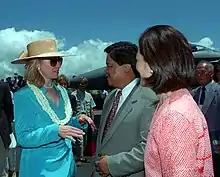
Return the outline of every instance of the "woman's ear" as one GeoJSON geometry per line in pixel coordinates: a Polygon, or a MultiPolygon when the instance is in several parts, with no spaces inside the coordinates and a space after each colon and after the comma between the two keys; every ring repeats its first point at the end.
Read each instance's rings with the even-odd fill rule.
{"type": "Polygon", "coordinates": [[[41,67],[40,69],[40,62],[38,61],[36,65],[38,71],[40,71],[41,67]]]}

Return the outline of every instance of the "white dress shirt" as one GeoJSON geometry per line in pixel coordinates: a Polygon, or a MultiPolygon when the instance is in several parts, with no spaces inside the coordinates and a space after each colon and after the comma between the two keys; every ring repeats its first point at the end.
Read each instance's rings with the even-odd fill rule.
{"type": "MultiPolygon", "coordinates": [[[[118,107],[116,112],[116,114],[126,99],[133,89],[137,84],[138,83],[140,79],[138,78],[135,79],[131,82],[124,88],[122,90],[122,94],[119,101],[118,107]]],[[[118,90],[116,93],[116,96],[119,90],[118,88],[118,90]]]]}

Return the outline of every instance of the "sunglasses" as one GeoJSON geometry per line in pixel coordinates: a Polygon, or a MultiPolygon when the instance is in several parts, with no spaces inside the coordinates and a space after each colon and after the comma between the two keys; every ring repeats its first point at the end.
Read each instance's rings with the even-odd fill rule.
{"type": "Polygon", "coordinates": [[[79,83],[79,85],[84,86],[88,84],[88,81],[84,79],[79,83]]]}
{"type": "Polygon", "coordinates": [[[57,66],[57,63],[61,63],[59,64],[62,65],[63,59],[62,57],[54,57],[51,59],[46,58],[43,60],[49,60],[50,61],[50,65],[53,67],[57,66]]]}

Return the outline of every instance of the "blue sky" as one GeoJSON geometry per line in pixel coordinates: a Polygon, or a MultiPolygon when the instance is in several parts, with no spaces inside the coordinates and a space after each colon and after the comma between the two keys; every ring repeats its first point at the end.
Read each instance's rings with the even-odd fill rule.
{"type": "Polygon", "coordinates": [[[0,26],[0,77],[11,76],[14,72],[23,73],[23,66],[11,65],[11,60],[17,57],[21,51],[25,49],[26,45],[34,40],[45,38],[57,38],[59,46],[64,46],[60,49],[75,55],[75,56],[65,61],[62,68],[62,72],[67,75],[78,74],[96,69],[105,65],[105,56],[103,49],[112,42],[123,40],[137,42],[139,36],[147,27],[157,24],[168,24],[173,26],[183,32],[190,42],[198,42],[207,46],[213,47],[213,41],[215,48],[220,48],[220,35],[219,14],[220,0],[201,1],[185,0],[180,1],[176,0],[163,0],[157,1],[139,0],[135,1],[129,0],[98,0],[94,1],[90,0],[67,0],[63,1],[47,0],[1,0],[1,6],[0,15],[1,19],[0,26]],[[64,41],[58,39],[65,39],[64,41]]]}
{"type": "Polygon", "coordinates": [[[190,41],[197,41],[206,36],[210,37],[214,42],[214,46],[220,46],[220,41],[218,40],[220,36],[219,14],[220,0],[201,1],[185,0],[180,1],[176,0],[159,1],[155,0],[151,1],[145,0],[139,0],[135,1],[129,0],[113,0],[109,1],[103,0],[98,0],[94,1],[88,0],[67,0],[63,1],[41,0],[34,1],[28,0],[22,0],[18,1],[12,0],[2,0],[0,13],[1,19],[0,28],[3,29],[10,27],[14,27],[18,30],[22,29],[33,30],[37,29],[39,30],[52,31],[57,37],[65,38],[68,46],[80,43],[81,41],[98,38],[104,41],[130,40],[135,42],[142,31],[150,25],[159,24],[170,24],[182,31],[190,41]]]}

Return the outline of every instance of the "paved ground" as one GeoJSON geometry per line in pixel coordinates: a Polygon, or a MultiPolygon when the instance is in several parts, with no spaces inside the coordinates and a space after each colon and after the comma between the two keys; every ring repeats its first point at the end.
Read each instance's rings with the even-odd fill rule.
{"type": "MultiPolygon", "coordinates": [[[[92,163],[85,163],[80,167],[78,167],[77,172],[77,177],[90,177],[91,173],[93,169],[93,167],[92,163]]],[[[92,158],[88,158],[90,162],[91,160],[92,162],[92,158]]]]}
{"type": "MultiPolygon", "coordinates": [[[[83,163],[83,164],[82,166],[77,168],[77,176],[75,177],[90,177],[92,170],[93,170],[92,159],[91,157],[88,157],[89,162],[92,162],[90,163],[83,163]]],[[[2,176],[0,174],[0,177],[7,177],[9,176],[7,174],[3,174],[2,176]]],[[[15,177],[16,177],[16,175],[12,176],[15,177]]]]}

